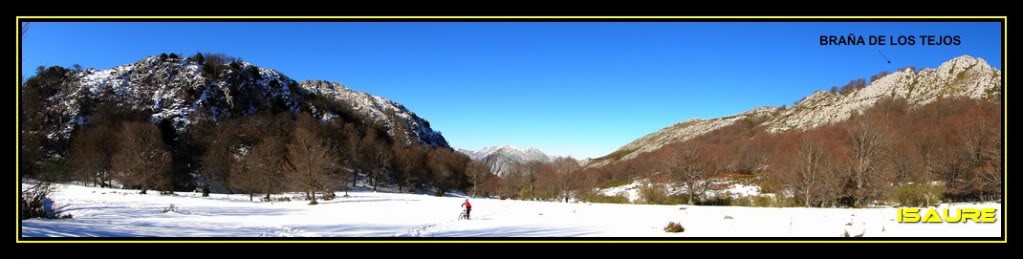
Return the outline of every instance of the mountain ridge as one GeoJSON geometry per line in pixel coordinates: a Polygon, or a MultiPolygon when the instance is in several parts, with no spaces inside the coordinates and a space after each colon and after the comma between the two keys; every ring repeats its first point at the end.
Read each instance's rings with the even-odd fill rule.
{"type": "Polygon", "coordinates": [[[480,161],[490,167],[491,171],[500,176],[505,175],[512,167],[534,161],[549,162],[554,158],[536,148],[531,147],[523,149],[510,145],[503,146],[490,146],[482,148],[478,151],[474,151],[465,149],[459,149],[457,150],[475,160],[480,161]]]}
{"type": "Polygon", "coordinates": [[[765,127],[768,132],[776,133],[791,130],[807,129],[842,121],[849,118],[854,113],[863,111],[885,97],[904,98],[914,107],[929,103],[944,97],[963,96],[976,99],[996,98],[1001,89],[1001,71],[990,66],[985,60],[966,55],[962,55],[944,62],[936,68],[929,68],[917,71],[910,68],[902,69],[880,77],[862,87],[847,93],[823,90],[814,91],[791,107],[779,107],[763,106],[734,115],[708,119],[688,119],[643,136],[624,145],[608,155],[591,160],[586,167],[600,167],[617,161],[632,159],[642,153],[653,151],[667,144],[683,141],[702,135],[744,119],[750,119],[765,127]]]}
{"type": "Polygon", "coordinates": [[[394,137],[396,125],[405,129],[408,139],[436,147],[449,147],[445,137],[430,127],[429,122],[415,114],[403,105],[379,96],[353,90],[340,83],[322,80],[293,80],[281,72],[238,60],[223,64],[224,69],[209,71],[205,63],[189,58],[169,58],[162,56],[148,56],[138,61],[105,69],[64,69],[67,76],[47,99],[53,103],[44,111],[55,119],[60,127],[46,134],[49,139],[69,139],[72,130],[86,125],[95,103],[111,101],[131,109],[149,112],[151,122],[169,124],[180,133],[197,121],[206,120],[216,121],[247,116],[266,111],[309,112],[316,118],[325,121],[333,120],[343,113],[355,114],[366,119],[363,123],[382,125],[394,137]],[[322,102],[312,102],[318,98],[333,100],[343,108],[330,107],[322,102]]]}

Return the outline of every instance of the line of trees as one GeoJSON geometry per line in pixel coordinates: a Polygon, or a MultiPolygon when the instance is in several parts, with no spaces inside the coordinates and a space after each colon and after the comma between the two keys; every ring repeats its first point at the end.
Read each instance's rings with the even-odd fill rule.
{"type": "MultiPolygon", "coordinates": [[[[77,181],[104,187],[139,188],[143,194],[152,189],[162,192],[198,189],[206,196],[211,192],[243,193],[269,200],[273,194],[292,191],[305,193],[311,204],[316,204],[317,194],[332,195],[334,191],[345,191],[359,183],[364,183],[375,190],[381,186],[397,186],[399,191],[414,192],[429,190],[438,195],[451,191],[472,191],[479,195],[491,195],[484,186],[496,178],[487,167],[447,148],[435,148],[423,145],[402,134],[392,138],[381,129],[364,124],[346,123],[338,119],[328,122],[320,121],[308,113],[262,113],[252,116],[218,122],[201,121],[176,138],[166,138],[164,129],[147,121],[145,113],[133,113],[112,104],[101,104],[87,126],[74,131],[66,160],[60,162],[52,181],[77,181]],[[194,183],[183,187],[174,185],[175,170],[187,170],[194,183]],[[186,160],[196,162],[176,168],[175,146],[188,151],[186,160]]],[[[398,126],[393,132],[404,132],[402,126],[398,126]]]]}
{"type": "MultiPolygon", "coordinates": [[[[205,196],[212,192],[243,193],[268,199],[274,194],[294,191],[303,192],[313,204],[319,193],[331,195],[334,190],[348,190],[360,184],[375,189],[397,187],[399,192],[430,192],[441,195],[449,191],[479,191],[479,195],[491,195],[483,185],[497,186],[488,168],[472,165],[468,157],[447,148],[424,145],[412,135],[406,122],[391,113],[385,123],[370,119],[342,101],[297,91],[292,92],[301,100],[298,112],[278,100],[262,104],[254,87],[260,76],[259,71],[243,64],[239,59],[220,54],[198,53],[183,61],[201,64],[206,84],[223,84],[232,94],[221,99],[210,97],[208,106],[195,110],[184,129],[168,119],[152,121],[154,111],[126,103],[109,87],[97,96],[89,91],[75,92],[76,102],[54,103],[70,89],[85,89],[76,85],[79,70],[56,67],[42,68],[22,86],[19,119],[19,174],[41,180],[61,182],[77,181],[88,185],[134,188],[164,192],[201,190],[205,196]],[[79,114],[72,119],[61,115],[68,103],[79,114]]],[[[190,88],[186,100],[194,100],[199,93],[190,88]]],[[[294,90],[296,83],[290,80],[285,88],[294,90]]],[[[167,54],[165,62],[174,58],[167,54]]],[[[216,95],[218,90],[205,93],[216,95]]]]}

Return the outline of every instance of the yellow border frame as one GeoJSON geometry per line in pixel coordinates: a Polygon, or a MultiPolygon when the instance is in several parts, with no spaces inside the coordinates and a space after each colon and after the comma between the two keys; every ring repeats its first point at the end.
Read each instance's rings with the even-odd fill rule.
{"type": "MultiPolygon", "coordinates": [[[[1002,62],[1003,130],[1002,134],[1003,156],[1003,207],[1007,206],[1007,130],[1007,77],[1004,72],[1007,65],[1007,16],[16,16],[16,68],[21,66],[20,53],[21,36],[20,32],[21,19],[122,19],[126,20],[145,19],[178,19],[182,20],[201,19],[228,20],[249,19],[304,19],[313,20],[324,19],[353,20],[450,19],[511,19],[524,21],[542,19],[598,19],[631,20],[673,19],[682,20],[709,19],[791,19],[795,20],[826,19],[895,19],[908,21],[926,19],[1001,19],[1002,27],[1002,62]]],[[[413,240],[200,240],[71,240],[22,240],[21,234],[19,197],[16,197],[16,243],[1007,243],[1007,230],[1006,211],[1002,208],[1003,240],[942,240],[938,241],[924,240],[797,240],[627,240],[423,240],[419,241],[413,240]]],[[[20,121],[16,119],[16,169],[16,184],[20,191],[20,156],[19,137],[20,121]]],[[[21,76],[19,72],[16,76],[16,118],[20,115],[20,98],[21,76]]]]}

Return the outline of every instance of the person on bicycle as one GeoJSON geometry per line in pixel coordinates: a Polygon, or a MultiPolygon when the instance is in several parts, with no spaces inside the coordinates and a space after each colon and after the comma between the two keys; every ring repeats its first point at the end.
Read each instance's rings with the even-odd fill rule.
{"type": "Polygon", "coordinates": [[[460,205],[465,208],[466,219],[469,219],[470,211],[471,213],[472,206],[468,199],[464,199],[466,200],[460,205]]]}

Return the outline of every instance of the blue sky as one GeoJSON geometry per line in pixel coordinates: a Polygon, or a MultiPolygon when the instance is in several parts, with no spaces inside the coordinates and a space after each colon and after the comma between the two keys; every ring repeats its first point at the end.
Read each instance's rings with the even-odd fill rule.
{"type": "Polygon", "coordinates": [[[943,61],[965,54],[982,58],[1001,69],[1000,24],[975,22],[947,23],[820,22],[816,23],[678,22],[467,22],[205,23],[39,23],[32,24],[23,41],[23,65],[27,74],[40,65],[79,65],[104,69],[161,53],[221,52],[280,71],[297,80],[316,79],[339,81],[354,89],[396,100],[426,119],[457,148],[477,149],[492,145],[535,147],[551,154],[582,158],[603,156],[634,139],[685,119],[726,116],[764,105],[788,105],[815,90],[821,90],[882,71],[913,65],[919,68],[938,66],[943,61]],[[820,34],[845,35],[864,35],[960,35],[960,46],[818,46],[820,34]],[[887,64],[878,49],[893,62],[887,64]]]}

